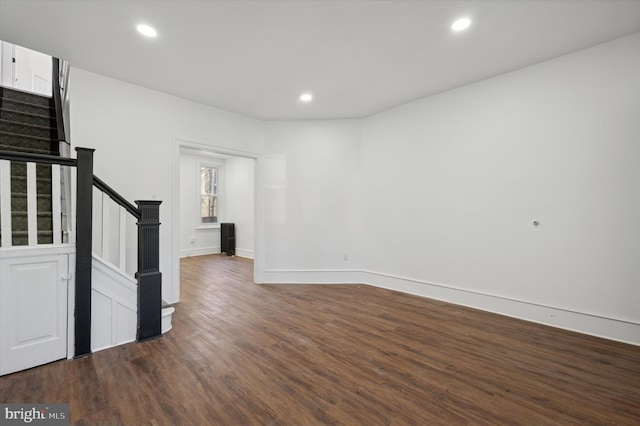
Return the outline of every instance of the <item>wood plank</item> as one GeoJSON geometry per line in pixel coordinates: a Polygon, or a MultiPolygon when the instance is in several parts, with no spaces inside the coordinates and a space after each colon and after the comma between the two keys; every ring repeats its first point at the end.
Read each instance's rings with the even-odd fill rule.
{"type": "Polygon", "coordinates": [[[640,417],[640,348],[433,300],[364,285],[253,285],[253,261],[240,258],[217,255],[181,259],[182,302],[177,305],[172,330],[162,338],[141,344],[132,343],[95,354],[89,358],[59,362],[0,378],[0,402],[70,402],[71,424],[191,424],[250,425],[281,424],[309,425],[524,424],[548,425],[593,424],[638,425],[640,417]]]}

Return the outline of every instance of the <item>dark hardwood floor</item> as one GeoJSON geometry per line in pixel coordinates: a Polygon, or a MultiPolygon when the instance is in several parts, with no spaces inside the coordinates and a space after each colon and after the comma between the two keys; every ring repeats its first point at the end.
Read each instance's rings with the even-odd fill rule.
{"type": "Polygon", "coordinates": [[[575,424],[640,425],[640,348],[427,299],[363,285],[252,285],[253,262],[237,258],[205,256],[185,259],[181,263],[182,302],[177,306],[173,329],[163,338],[141,344],[133,343],[97,353],[81,360],[62,361],[0,378],[0,402],[69,403],[72,424],[175,425],[328,425],[427,425],[476,424],[571,425],[575,424]]]}

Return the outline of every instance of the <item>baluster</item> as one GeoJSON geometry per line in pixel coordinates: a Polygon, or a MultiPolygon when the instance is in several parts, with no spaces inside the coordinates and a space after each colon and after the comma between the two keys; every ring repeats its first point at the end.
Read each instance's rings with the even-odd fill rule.
{"type": "Polygon", "coordinates": [[[52,189],[52,200],[53,244],[62,244],[62,219],[61,212],[62,214],[61,203],[61,174],[60,165],[54,163],[51,167],[52,189]]]}
{"type": "Polygon", "coordinates": [[[36,169],[36,164],[29,162],[27,165],[27,202],[28,246],[34,246],[38,244],[37,213],[37,192],[36,169]]]}
{"type": "Polygon", "coordinates": [[[67,242],[72,243],[76,243],[76,222],[77,202],[77,198],[71,194],[77,194],[77,171],[76,167],[68,167],[69,179],[69,190],[68,197],[70,198],[69,203],[70,208],[67,213],[67,229],[68,235],[67,242]]]}
{"type": "Polygon", "coordinates": [[[120,207],[119,210],[120,215],[119,220],[119,259],[118,266],[120,270],[124,273],[126,273],[126,226],[127,212],[124,208],[120,207]]]}
{"type": "Polygon", "coordinates": [[[0,247],[7,248],[12,246],[12,233],[11,198],[11,162],[7,160],[0,160],[0,209],[2,209],[2,213],[0,219],[0,230],[2,239],[0,243],[0,247]]]}
{"type": "Polygon", "coordinates": [[[108,195],[102,192],[102,223],[101,230],[102,234],[101,238],[102,246],[101,253],[101,257],[107,262],[109,262],[109,249],[110,237],[109,233],[110,229],[110,211],[109,213],[110,204],[108,195]]]}

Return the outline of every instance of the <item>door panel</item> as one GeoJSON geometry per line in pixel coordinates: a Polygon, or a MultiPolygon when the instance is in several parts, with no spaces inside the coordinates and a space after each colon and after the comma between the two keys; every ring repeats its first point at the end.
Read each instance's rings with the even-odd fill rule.
{"type": "Polygon", "coordinates": [[[2,259],[0,263],[0,374],[6,374],[57,360],[66,357],[67,345],[67,297],[68,255],[54,255],[29,258],[2,259]]]}

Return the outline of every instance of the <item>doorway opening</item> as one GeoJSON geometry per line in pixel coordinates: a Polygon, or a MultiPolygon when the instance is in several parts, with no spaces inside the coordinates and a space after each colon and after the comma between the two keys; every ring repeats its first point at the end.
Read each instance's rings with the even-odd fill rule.
{"type": "MultiPolygon", "coordinates": [[[[177,169],[174,193],[176,202],[174,212],[177,222],[174,226],[174,249],[175,261],[173,297],[174,301],[179,301],[180,260],[189,257],[218,254],[225,255],[222,242],[223,224],[233,224],[235,239],[234,256],[254,261],[256,254],[256,207],[257,157],[242,153],[191,143],[177,141],[176,148],[177,159],[173,161],[177,169]]],[[[255,265],[253,277],[255,283],[255,265]]]]}

